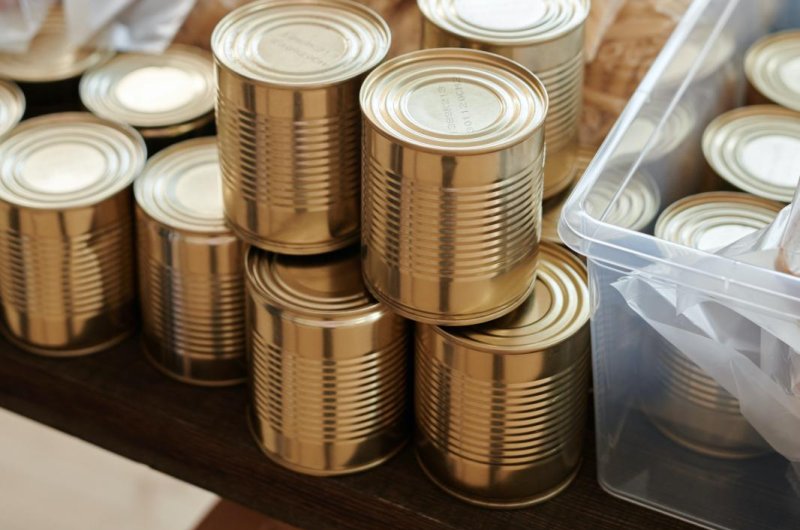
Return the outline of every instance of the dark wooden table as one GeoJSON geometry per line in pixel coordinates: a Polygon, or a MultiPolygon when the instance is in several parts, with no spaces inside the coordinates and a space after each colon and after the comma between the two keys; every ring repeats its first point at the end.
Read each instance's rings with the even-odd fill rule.
{"type": "Polygon", "coordinates": [[[602,491],[596,480],[593,440],[588,432],[584,464],[576,481],[565,493],[542,505],[523,510],[497,511],[476,508],[449,497],[430,483],[418,468],[412,450],[408,448],[381,468],[344,478],[311,478],[282,469],[265,458],[250,437],[245,420],[245,388],[199,389],[169,380],[153,368],[142,356],[135,338],[112,350],[95,356],[69,360],[45,359],[23,353],[0,339],[0,406],[8,409],[264,513],[273,518],[306,529],[346,528],[351,529],[494,529],[509,528],[532,529],[633,528],[666,529],[687,528],[685,524],[615,498],[602,491]]]}

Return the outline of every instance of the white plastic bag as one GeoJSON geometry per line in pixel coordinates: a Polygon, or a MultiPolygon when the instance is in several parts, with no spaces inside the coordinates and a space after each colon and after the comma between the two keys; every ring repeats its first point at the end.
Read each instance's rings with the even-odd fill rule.
{"type": "Polygon", "coordinates": [[[54,0],[0,0],[0,52],[22,53],[27,50],[32,40],[39,31],[54,0]]]}

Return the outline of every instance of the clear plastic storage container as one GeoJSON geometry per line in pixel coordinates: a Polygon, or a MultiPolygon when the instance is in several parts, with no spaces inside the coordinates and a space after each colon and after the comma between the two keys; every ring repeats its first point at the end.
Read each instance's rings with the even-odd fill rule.
{"type": "MultiPolygon", "coordinates": [[[[659,286],[679,294],[678,308],[710,300],[794,331],[800,327],[800,279],[652,237],[655,216],[678,198],[714,188],[700,147],[704,127],[718,114],[743,104],[747,88],[742,61],[747,48],[765,33],[800,26],[800,0],[695,0],[567,202],[560,222],[559,233],[568,245],[588,258],[593,300],[592,339],[599,481],[608,492],[631,501],[701,525],[717,528],[800,529],[800,465],[784,456],[800,444],[800,429],[786,437],[778,453],[745,423],[738,422],[738,401],[714,395],[712,382],[675,360],[666,377],[662,357],[676,348],[630,306],[619,290],[619,282],[634,275],[645,279],[657,298],[659,286]],[[620,211],[642,207],[631,203],[633,187],[640,187],[644,184],[658,189],[658,204],[641,233],[619,226],[620,211]],[[698,429],[722,433],[720,438],[693,445],[698,429]],[[713,424],[719,417],[707,415],[709,409],[729,413],[719,425],[713,424]],[[675,404],[674,397],[690,397],[689,404],[675,404]]],[[[770,382],[790,388],[775,415],[786,414],[783,427],[794,425],[800,411],[800,355],[788,350],[770,382]]],[[[734,330],[746,343],[774,347],[768,335],[757,326],[734,330]]],[[[757,368],[765,370],[757,348],[745,353],[757,368]]],[[[744,410],[749,419],[754,411],[744,410]]]]}

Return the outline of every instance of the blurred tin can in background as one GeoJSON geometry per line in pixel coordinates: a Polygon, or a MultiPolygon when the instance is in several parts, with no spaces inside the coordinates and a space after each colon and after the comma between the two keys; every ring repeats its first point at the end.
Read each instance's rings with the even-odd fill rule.
{"type": "Polygon", "coordinates": [[[25,112],[26,102],[23,92],[15,83],[0,79],[0,138],[14,128],[18,124],[25,112]]]}
{"type": "MultiPolygon", "coordinates": [[[[726,458],[743,458],[759,455],[769,450],[766,443],[740,412],[739,401],[667,340],[661,338],[654,354],[649,361],[656,367],[648,372],[656,375],[653,385],[653,397],[648,397],[646,409],[651,419],[664,434],[684,446],[704,454],[726,458]]],[[[783,207],[780,203],[739,192],[710,192],[687,197],[672,204],[659,217],[655,230],[656,237],[693,248],[713,252],[737,240],[770,224],[783,207]]]]}
{"type": "Polygon", "coordinates": [[[94,114],[104,118],[128,124],[136,128],[145,139],[151,154],[173,143],[209,132],[214,117],[215,86],[212,57],[204,50],[188,46],[173,45],[161,54],[122,53],[102,64],[87,71],[82,78],[79,86],[82,104],[94,114]]]}
{"type": "Polygon", "coordinates": [[[751,104],[758,103],[774,103],[795,111],[800,112],[800,30],[781,32],[763,37],[749,49],[745,58],[745,73],[749,83],[748,99],[751,104]]]}
{"type": "Polygon", "coordinates": [[[93,48],[76,48],[69,42],[62,8],[57,1],[50,9],[37,35],[33,38],[27,51],[20,53],[0,52],[0,77],[12,80],[18,83],[25,94],[27,101],[27,116],[33,116],[53,112],[76,110],[80,109],[80,101],[78,87],[80,77],[86,70],[107,60],[113,56],[113,51],[93,48]]]}
{"type": "Polygon", "coordinates": [[[408,371],[411,331],[407,322],[370,297],[363,284],[357,247],[323,255],[303,258],[268,254],[251,246],[246,257],[248,352],[250,374],[251,422],[257,442],[268,457],[287,468],[310,475],[336,475],[356,472],[376,466],[394,455],[406,443],[410,428],[408,400],[408,371]]]}
{"type": "Polygon", "coordinates": [[[51,356],[71,356],[91,353],[113,345],[134,331],[136,310],[133,245],[133,209],[130,185],[145,164],[146,150],[141,136],[130,127],[98,118],[86,113],[65,113],[39,117],[23,122],[0,142],[0,290],[2,326],[11,340],[28,351],[51,356]]]}
{"type": "Polygon", "coordinates": [[[217,119],[227,221],[240,238],[263,249],[288,254],[317,254],[355,244],[359,236],[360,158],[361,129],[358,93],[365,75],[384,59],[390,46],[390,32],[385,22],[369,8],[350,0],[269,0],[250,3],[231,12],[215,28],[212,40],[218,83],[217,119]]]}
{"type": "Polygon", "coordinates": [[[216,138],[206,137],[177,143],[151,158],[134,184],[137,223],[140,294],[145,351],[158,367],[172,377],[188,383],[218,386],[243,382],[246,374],[245,365],[243,246],[224,224],[220,170],[216,138]]]}
{"type": "Polygon", "coordinates": [[[590,376],[589,329],[590,302],[586,268],[577,257],[561,246],[543,242],[541,249],[540,269],[533,292],[524,305],[503,318],[479,326],[452,328],[417,325],[415,401],[417,432],[417,453],[422,468],[435,483],[453,495],[473,504],[501,508],[520,507],[544,501],[556,495],[569,485],[580,466],[590,376]]]}
{"type": "Polygon", "coordinates": [[[539,78],[546,88],[550,102],[545,129],[547,148],[543,197],[549,198],[566,189],[574,179],[577,170],[578,132],[582,106],[584,27],[590,8],[590,0],[546,0],[531,4],[517,0],[504,0],[488,2],[481,0],[417,0],[423,16],[422,48],[459,47],[482,49],[513,59],[529,69],[539,78]]]}
{"type": "Polygon", "coordinates": [[[382,64],[366,80],[360,96],[364,117],[362,257],[366,284],[375,296],[401,315],[419,321],[436,324],[463,325],[484,322],[508,313],[529,295],[536,268],[540,230],[544,158],[544,120],[547,110],[547,96],[541,83],[523,67],[503,57],[475,50],[448,49],[415,51],[382,64]]]}

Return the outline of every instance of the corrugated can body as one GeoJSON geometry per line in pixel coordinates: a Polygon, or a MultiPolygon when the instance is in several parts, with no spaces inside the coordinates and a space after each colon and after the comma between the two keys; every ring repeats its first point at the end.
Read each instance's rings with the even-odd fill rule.
{"type": "Polygon", "coordinates": [[[135,296],[131,183],[144,164],[145,150],[141,137],[132,129],[81,113],[51,115],[26,121],[0,142],[0,292],[3,328],[9,337],[22,348],[45,355],[68,356],[95,352],[120,341],[135,328],[135,296]]]}
{"type": "Polygon", "coordinates": [[[390,34],[385,22],[369,9],[350,0],[298,1],[271,0],[251,3],[232,12],[216,27],[212,40],[218,82],[217,122],[224,183],[225,211],[229,224],[240,237],[259,248],[290,254],[316,254],[340,248],[358,241],[360,177],[360,117],[358,94],[364,76],[384,58],[389,48],[390,34]]]}
{"type": "Polygon", "coordinates": [[[516,0],[485,2],[481,0],[417,0],[423,16],[422,48],[457,47],[480,49],[510,58],[531,70],[546,87],[550,103],[546,125],[547,156],[543,197],[549,198],[566,189],[575,177],[578,161],[578,131],[582,106],[584,27],[589,11],[589,0],[547,0],[534,5],[516,0]]]}
{"type": "Polygon", "coordinates": [[[524,305],[502,319],[479,326],[464,328],[444,328],[422,324],[417,327],[415,397],[418,457],[422,467],[432,480],[448,492],[468,502],[489,507],[519,507],[547,500],[564,489],[576,474],[580,463],[590,372],[588,318],[589,314],[586,272],[579,260],[554,244],[542,244],[541,269],[534,292],[524,305]]]}
{"type": "Polygon", "coordinates": [[[495,55],[471,50],[450,49],[415,52],[395,59],[374,70],[361,91],[364,114],[362,229],[362,256],[366,283],[374,295],[405,317],[424,322],[463,325],[494,319],[522,303],[530,290],[535,272],[540,231],[544,149],[543,121],[548,101],[541,83],[519,65],[495,55]]]}
{"type": "Polygon", "coordinates": [[[246,374],[245,363],[243,244],[225,227],[222,206],[222,194],[216,138],[208,137],[178,143],[152,158],[135,184],[139,269],[139,284],[142,313],[143,335],[146,351],[157,367],[176,379],[194,384],[218,386],[243,382],[246,374]]]}
{"type": "MultiPolygon", "coordinates": [[[[650,418],[659,429],[672,439],[691,449],[704,454],[725,458],[745,458],[759,455],[769,451],[768,445],[741,413],[738,400],[672,344],[660,337],[655,342],[654,352],[648,359],[652,381],[649,394],[644,404],[650,418]]],[[[706,251],[713,252],[769,225],[783,207],[781,203],[738,192],[709,192],[686,197],[670,205],[660,216],[655,228],[655,237],[706,251]]]]}
{"type": "Polygon", "coordinates": [[[361,279],[357,249],[346,249],[333,254],[302,259],[267,254],[251,247],[246,258],[248,346],[252,427],[257,441],[266,455],[281,465],[299,472],[315,475],[339,475],[371,468],[393,456],[406,443],[410,426],[407,399],[410,330],[407,322],[367,295],[361,279]]]}

